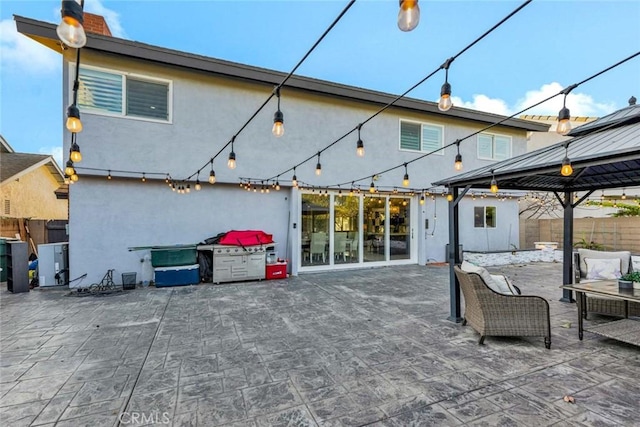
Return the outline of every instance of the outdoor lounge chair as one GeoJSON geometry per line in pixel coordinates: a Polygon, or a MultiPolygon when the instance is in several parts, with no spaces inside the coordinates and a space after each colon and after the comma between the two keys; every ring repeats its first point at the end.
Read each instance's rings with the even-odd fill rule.
{"type": "Polygon", "coordinates": [[[456,266],[454,270],[461,287],[465,303],[464,319],[463,326],[468,324],[480,334],[479,344],[482,345],[486,336],[544,336],[545,346],[549,350],[551,343],[549,305],[545,299],[539,296],[509,295],[501,294],[494,291],[487,286],[479,274],[466,272],[456,266]]]}

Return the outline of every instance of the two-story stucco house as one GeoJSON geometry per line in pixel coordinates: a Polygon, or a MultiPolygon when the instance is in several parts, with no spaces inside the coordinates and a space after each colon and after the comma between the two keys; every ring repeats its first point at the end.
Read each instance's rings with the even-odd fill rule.
{"type": "MultiPolygon", "coordinates": [[[[97,34],[88,34],[88,42],[81,52],[79,103],[84,129],[78,136],[84,160],[75,166],[80,178],[70,189],[70,258],[71,278],[87,273],[89,282],[99,281],[106,270],[139,271],[141,253],[127,250],[131,247],[196,243],[227,230],[261,229],[273,235],[279,257],[288,259],[290,272],[444,261],[447,240],[447,200],[439,194],[421,205],[422,189],[429,189],[433,181],[452,175],[455,146],[408,165],[411,193],[402,185],[404,169],[375,176],[376,194],[368,194],[370,180],[356,182],[364,191],[349,193],[350,185],[338,188],[336,184],[354,181],[411,160],[501,120],[502,116],[457,108],[441,113],[435,103],[405,97],[362,127],[361,135],[367,151],[364,157],[356,156],[356,137],[347,138],[321,154],[322,175],[315,175],[316,159],[298,167],[295,174],[303,189],[293,186],[290,168],[328,145],[394,99],[394,95],[294,75],[281,90],[281,109],[285,115],[286,133],[278,139],[270,133],[276,104],[261,111],[234,142],[237,168],[227,169],[228,149],[208,164],[284,78],[283,73],[97,34]],[[180,180],[199,172],[189,180],[190,194],[171,191],[164,177],[180,180]],[[277,176],[281,189],[260,192],[260,180],[277,176]],[[247,191],[241,183],[252,178],[257,191],[247,191]],[[212,167],[218,181],[212,185],[207,182],[212,167]],[[202,190],[195,191],[196,178],[202,183],[202,190]]],[[[503,250],[519,241],[517,200],[470,197],[461,204],[461,242],[467,250],[503,250]]],[[[545,131],[549,126],[512,118],[486,132],[465,140],[460,146],[465,171],[526,152],[527,131],[545,131]]],[[[65,105],[70,104],[76,54],[73,49],[62,50],[53,24],[15,16],[19,32],[61,53],[64,63],[63,90],[65,105]]],[[[65,152],[69,149],[70,135],[64,130],[65,152]]]]}

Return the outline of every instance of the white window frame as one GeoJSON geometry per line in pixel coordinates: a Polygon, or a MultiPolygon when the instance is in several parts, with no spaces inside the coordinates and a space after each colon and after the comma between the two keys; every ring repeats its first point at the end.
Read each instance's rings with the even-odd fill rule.
{"type": "Polygon", "coordinates": [[[444,147],[445,131],[445,127],[434,123],[417,121],[416,120],[404,119],[399,119],[398,134],[398,145],[399,151],[414,152],[430,152],[434,150],[425,150],[423,147],[423,127],[424,125],[440,128],[440,133],[441,137],[440,142],[440,150],[433,153],[439,155],[444,155],[444,149],[441,149],[444,147]],[[420,125],[421,129],[420,132],[420,150],[415,150],[403,148],[401,143],[402,127],[402,122],[420,125]]]}
{"type": "Polygon", "coordinates": [[[477,158],[483,160],[502,161],[513,157],[513,139],[511,136],[502,134],[482,132],[476,136],[476,140],[477,158]],[[504,159],[495,159],[495,136],[499,137],[509,139],[509,151],[508,156],[504,159]],[[492,139],[492,157],[482,157],[480,150],[480,136],[490,136],[492,139]]]}
{"type": "MultiPolygon", "coordinates": [[[[166,124],[173,124],[173,81],[171,80],[123,71],[114,69],[81,64],[80,68],[90,69],[102,72],[123,76],[121,89],[122,93],[122,105],[120,114],[84,106],[80,108],[82,114],[93,114],[103,116],[121,118],[132,120],[136,120],[166,124]],[[167,119],[157,119],[149,117],[134,116],[126,114],[127,97],[126,82],[129,77],[133,79],[154,83],[165,84],[168,86],[167,97],[167,119]]],[[[69,104],[71,104],[73,99],[73,85],[76,71],[76,67],[75,63],[69,63],[69,104]]]]}
{"type": "Polygon", "coordinates": [[[497,222],[498,224],[497,216],[498,218],[497,211],[497,206],[484,205],[482,206],[474,206],[473,215],[474,229],[497,229],[498,227],[497,222]],[[493,227],[487,226],[487,220],[486,222],[487,212],[487,208],[493,208],[495,213],[494,216],[495,225],[493,227]],[[476,226],[475,221],[475,211],[478,207],[483,209],[483,215],[482,217],[483,221],[483,225],[482,227],[478,226],[476,226]]]}

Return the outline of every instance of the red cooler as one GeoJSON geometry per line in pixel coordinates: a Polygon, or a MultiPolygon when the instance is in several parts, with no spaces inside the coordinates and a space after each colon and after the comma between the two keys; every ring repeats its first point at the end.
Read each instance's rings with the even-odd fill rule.
{"type": "Polygon", "coordinates": [[[266,264],[266,280],[277,279],[282,279],[287,277],[287,262],[278,262],[280,263],[266,264]]]}

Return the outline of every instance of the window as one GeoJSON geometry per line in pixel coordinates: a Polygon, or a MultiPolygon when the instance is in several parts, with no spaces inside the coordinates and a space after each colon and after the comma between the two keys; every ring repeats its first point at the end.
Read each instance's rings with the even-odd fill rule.
{"type": "Polygon", "coordinates": [[[477,144],[478,159],[499,160],[503,160],[511,157],[511,137],[491,134],[482,133],[478,135],[477,144]]]}
{"type": "Polygon", "coordinates": [[[474,208],[474,228],[496,228],[496,207],[490,206],[478,206],[474,208]]]}
{"type": "Polygon", "coordinates": [[[131,75],[110,71],[100,70],[81,66],[79,76],[78,105],[81,110],[96,113],[101,113],[111,115],[144,118],[165,121],[170,121],[170,96],[171,82],[131,75]]]}
{"type": "MultiPolygon", "coordinates": [[[[404,150],[421,151],[430,152],[443,147],[443,127],[441,126],[417,122],[401,121],[400,122],[400,149],[404,150]]],[[[437,154],[443,155],[442,149],[437,154]]]]}

